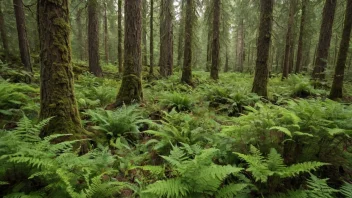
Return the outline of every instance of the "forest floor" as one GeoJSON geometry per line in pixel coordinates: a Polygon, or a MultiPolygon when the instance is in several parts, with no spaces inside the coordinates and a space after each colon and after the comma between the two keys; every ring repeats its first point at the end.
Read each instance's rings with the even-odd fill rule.
{"type": "Polygon", "coordinates": [[[43,140],[34,137],[45,123],[39,121],[39,74],[36,68],[32,84],[21,83],[27,74],[4,64],[0,65],[0,125],[4,129],[0,129],[0,161],[3,165],[0,169],[0,196],[21,196],[26,195],[44,197],[214,197],[293,197],[352,197],[352,167],[352,108],[350,104],[352,93],[352,82],[348,78],[344,87],[345,98],[337,102],[327,99],[330,83],[321,84],[319,89],[314,89],[314,84],[307,75],[292,75],[287,79],[282,81],[280,76],[273,75],[269,81],[268,100],[251,93],[253,75],[242,73],[222,73],[218,82],[209,79],[209,73],[200,71],[193,72],[194,88],[180,83],[180,73],[176,72],[167,79],[155,79],[149,82],[147,67],[143,71],[143,90],[144,100],[141,104],[110,110],[105,109],[108,105],[113,103],[121,83],[116,66],[104,65],[104,78],[97,78],[88,73],[85,63],[74,63],[75,92],[83,125],[88,132],[90,141],[89,152],[81,155],[74,149],[77,142],[66,142],[54,147],[49,142],[59,136],[53,136],[43,140]]]}

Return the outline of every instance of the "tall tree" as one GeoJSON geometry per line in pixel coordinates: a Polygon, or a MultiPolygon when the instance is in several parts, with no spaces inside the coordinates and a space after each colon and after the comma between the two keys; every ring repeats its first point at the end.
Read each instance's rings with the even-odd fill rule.
{"type": "Polygon", "coordinates": [[[181,7],[180,9],[181,11],[179,23],[178,43],[178,47],[177,54],[178,52],[177,59],[177,64],[180,68],[181,66],[181,65],[183,54],[183,46],[184,32],[185,16],[184,17],[185,13],[184,8],[185,0],[181,0],[181,7]]]}
{"type": "Polygon", "coordinates": [[[193,0],[186,0],[186,8],[185,29],[184,50],[184,57],[182,74],[181,81],[188,84],[189,85],[193,86],[192,77],[192,70],[191,66],[192,62],[192,46],[193,26],[193,22],[195,15],[194,3],[193,0]]]}
{"type": "Polygon", "coordinates": [[[237,67],[239,72],[243,72],[244,66],[245,53],[244,50],[244,19],[242,18],[240,18],[239,27],[238,25],[237,42],[237,55],[236,53],[237,59],[237,67]]]}
{"type": "Polygon", "coordinates": [[[68,0],[54,1],[38,0],[38,23],[40,42],[41,56],[40,54],[41,64],[41,101],[40,118],[43,119],[53,117],[51,121],[45,127],[41,134],[41,137],[56,133],[70,133],[77,135],[84,131],[81,125],[80,118],[74,93],[74,89],[73,74],[71,60],[70,26],[70,24],[68,0]]]}
{"type": "Polygon", "coordinates": [[[4,51],[5,56],[5,60],[9,59],[8,58],[9,52],[9,48],[7,35],[5,23],[4,16],[2,10],[2,3],[0,0],[0,31],[2,43],[4,51]]]}
{"type": "Polygon", "coordinates": [[[89,0],[88,3],[88,41],[89,61],[89,68],[91,73],[92,73],[96,76],[101,77],[102,75],[102,70],[100,66],[99,44],[99,7],[98,0],[89,0]]]}
{"type": "Polygon", "coordinates": [[[142,19],[142,0],[136,0],[132,1],[130,0],[125,0],[125,29],[124,52],[124,67],[122,83],[114,105],[115,107],[120,106],[124,104],[131,104],[136,102],[140,102],[143,98],[141,76],[141,67],[142,69],[141,60],[141,41],[142,19]]]}
{"type": "Polygon", "coordinates": [[[148,65],[148,61],[147,54],[148,56],[147,47],[147,15],[148,11],[147,4],[147,0],[144,0],[142,3],[142,12],[143,16],[142,33],[142,51],[143,49],[142,56],[142,65],[148,65]]]}
{"type": "Polygon", "coordinates": [[[154,69],[154,31],[153,24],[154,26],[153,21],[154,4],[154,0],[150,0],[150,68],[149,72],[150,76],[153,76],[154,74],[153,67],[154,69]]]}
{"type": "Polygon", "coordinates": [[[322,22],[320,32],[319,41],[318,45],[316,58],[315,65],[312,76],[316,81],[318,79],[323,80],[325,77],[325,71],[327,64],[328,55],[332,33],[332,29],[334,20],[335,12],[336,8],[337,0],[326,0],[325,3],[322,16],[322,22]]]}
{"type": "Polygon", "coordinates": [[[260,96],[267,97],[267,87],[269,71],[268,68],[268,62],[270,45],[271,41],[273,14],[273,8],[274,0],[260,0],[260,8],[261,6],[260,16],[259,35],[257,43],[257,58],[256,62],[255,75],[253,85],[252,92],[256,93],[260,96]]]}
{"type": "Polygon", "coordinates": [[[212,60],[211,71],[210,75],[212,79],[217,80],[218,80],[219,76],[219,66],[220,42],[220,12],[221,0],[213,0],[213,25],[212,34],[213,38],[212,39],[212,60]]]}
{"type": "Polygon", "coordinates": [[[300,73],[302,65],[303,53],[303,40],[305,32],[306,8],[306,6],[308,2],[308,0],[302,0],[302,6],[301,10],[302,10],[301,16],[301,20],[300,29],[298,45],[297,54],[297,59],[296,64],[295,73],[300,73]]]}
{"type": "Polygon", "coordinates": [[[294,19],[294,15],[295,9],[294,11],[295,2],[294,0],[290,0],[289,13],[288,23],[287,27],[286,40],[285,50],[284,59],[283,72],[282,77],[283,79],[287,78],[290,70],[290,64],[292,64],[290,59],[292,58],[293,46],[292,47],[293,39],[293,33],[294,19]]]}
{"type": "Polygon", "coordinates": [[[161,0],[160,19],[160,58],[159,62],[160,68],[160,74],[165,77],[171,75],[172,75],[173,69],[173,23],[172,25],[173,19],[173,0],[161,0]]]}
{"type": "Polygon", "coordinates": [[[82,14],[84,9],[79,9],[77,12],[76,20],[77,30],[77,36],[79,48],[79,52],[80,60],[84,60],[84,53],[85,55],[84,51],[85,51],[84,47],[83,34],[82,29],[83,31],[82,18],[82,14]]]}
{"type": "Polygon", "coordinates": [[[118,67],[119,73],[121,73],[123,72],[123,68],[122,51],[122,0],[118,0],[118,67]]]}
{"type": "MultiPolygon", "coordinates": [[[[32,72],[32,68],[30,54],[29,45],[27,35],[26,25],[25,20],[25,16],[23,4],[22,0],[13,0],[13,2],[15,14],[17,29],[19,45],[21,60],[24,66],[26,71],[31,73],[32,72]]],[[[27,79],[28,83],[31,79],[27,79]]]]}
{"type": "Polygon", "coordinates": [[[341,98],[343,94],[342,92],[343,86],[344,74],[348,52],[350,40],[351,40],[352,20],[352,0],[347,0],[346,11],[343,30],[342,37],[340,44],[339,52],[338,57],[337,63],[335,69],[335,73],[333,82],[330,93],[329,98],[333,99],[337,98],[341,98]]]}
{"type": "Polygon", "coordinates": [[[104,19],[103,17],[104,21],[104,42],[105,58],[105,62],[108,63],[109,63],[109,44],[108,46],[109,41],[108,26],[108,22],[107,7],[107,3],[105,0],[104,5],[104,19]]]}

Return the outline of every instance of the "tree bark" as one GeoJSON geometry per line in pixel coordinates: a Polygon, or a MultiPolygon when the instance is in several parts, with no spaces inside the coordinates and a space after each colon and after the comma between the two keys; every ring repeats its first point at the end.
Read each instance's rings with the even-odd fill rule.
{"type": "Polygon", "coordinates": [[[99,5],[97,0],[89,0],[88,3],[88,41],[89,61],[89,68],[91,73],[98,77],[102,77],[102,70],[100,66],[99,44],[99,9],[98,7],[99,5]]]}
{"type": "Polygon", "coordinates": [[[293,33],[294,17],[294,6],[295,2],[292,0],[290,0],[290,8],[288,24],[287,28],[286,39],[285,52],[283,70],[282,79],[283,79],[287,78],[289,73],[290,67],[290,59],[292,55],[291,49],[292,50],[293,50],[293,46],[291,46],[293,39],[293,33]]]}
{"type": "Polygon", "coordinates": [[[154,0],[149,0],[151,1],[150,4],[151,8],[150,6],[150,69],[149,73],[151,77],[152,76],[154,75],[154,44],[154,29],[153,25],[154,25],[153,19],[154,5],[154,0]]]}
{"type": "Polygon", "coordinates": [[[185,19],[184,14],[184,4],[185,0],[181,0],[181,12],[179,28],[178,47],[177,66],[181,67],[182,58],[183,54],[183,47],[184,31],[185,26],[184,28],[185,19]]]}
{"type": "Polygon", "coordinates": [[[303,40],[305,32],[306,8],[306,7],[308,0],[302,0],[302,8],[301,21],[300,28],[299,39],[298,43],[297,56],[295,72],[296,74],[299,73],[300,73],[302,65],[303,53],[303,40]]]}
{"type": "Polygon", "coordinates": [[[117,96],[115,104],[116,107],[125,104],[129,105],[129,104],[141,102],[143,98],[141,76],[141,67],[142,69],[141,61],[142,57],[141,52],[141,41],[142,19],[142,0],[125,0],[125,22],[124,61],[124,69],[122,82],[121,87],[117,96]]]}
{"type": "Polygon", "coordinates": [[[186,13],[185,30],[185,34],[184,55],[184,60],[182,74],[181,82],[185,83],[189,85],[193,86],[192,77],[192,70],[191,66],[192,62],[192,46],[193,26],[193,20],[195,13],[193,0],[186,0],[187,4],[186,5],[186,13]]]}
{"type": "Polygon", "coordinates": [[[105,62],[108,63],[109,63],[109,44],[108,46],[109,41],[108,28],[108,24],[107,7],[107,2],[104,2],[104,42],[105,58],[105,62]]]}
{"type": "Polygon", "coordinates": [[[79,9],[81,10],[78,10],[76,19],[77,29],[78,33],[77,31],[77,36],[79,48],[79,52],[80,60],[84,60],[84,53],[85,55],[84,51],[85,51],[84,47],[83,34],[82,29],[83,31],[82,19],[82,15],[83,9],[79,9]]]}
{"type": "Polygon", "coordinates": [[[148,1],[144,0],[142,4],[143,8],[142,7],[143,17],[142,34],[142,40],[143,44],[142,45],[143,51],[142,65],[146,66],[147,64],[148,66],[148,62],[147,41],[147,2],[148,1]]]}
{"type": "Polygon", "coordinates": [[[6,62],[8,60],[9,52],[10,54],[9,48],[7,35],[6,28],[4,20],[4,16],[2,10],[1,1],[0,4],[0,31],[2,43],[4,51],[5,59],[6,62]]]}
{"type": "Polygon", "coordinates": [[[70,29],[69,7],[68,0],[52,1],[42,0],[38,0],[38,24],[40,41],[41,57],[41,101],[40,118],[43,119],[53,117],[49,124],[45,126],[41,133],[41,137],[47,136],[53,134],[66,134],[71,133],[75,136],[80,134],[84,131],[81,125],[80,118],[74,93],[74,89],[73,74],[71,60],[70,29]]]}
{"type": "Polygon", "coordinates": [[[266,97],[268,96],[267,91],[267,87],[269,71],[267,61],[268,63],[270,45],[271,41],[271,36],[273,16],[273,8],[274,0],[261,0],[260,3],[261,10],[259,30],[259,34],[257,46],[257,58],[256,63],[255,74],[252,91],[260,96],[266,97]]]}
{"type": "Polygon", "coordinates": [[[243,72],[244,56],[244,19],[242,18],[241,17],[238,29],[237,40],[237,59],[237,67],[239,72],[243,72]]]}
{"type": "Polygon", "coordinates": [[[312,76],[313,79],[318,80],[318,79],[323,80],[325,77],[325,71],[327,64],[328,55],[330,44],[332,33],[332,28],[334,20],[335,12],[336,8],[337,0],[326,0],[323,12],[322,18],[322,22],[320,32],[319,41],[317,49],[317,53],[316,58],[315,65],[312,76]]]}
{"type": "Polygon", "coordinates": [[[345,71],[347,57],[348,53],[352,27],[352,0],[347,0],[346,11],[343,31],[342,36],[337,62],[335,69],[335,73],[333,82],[329,97],[331,99],[342,98],[343,94],[342,90],[343,90],[344,71],[345,71]]]}
{"type": "Polygon", "coordinates": [[[225,61],[224,72],[228,72],[229,70],[229,63],[228,50],[228,46],[226,46],[226,59],[225,57],[226,60],[225,61]]]}
{"type": "Polygon", "coordinates": [[[122,0],[118,0],[118,69],[120,74],[123,73],[123,66],[122,53],[123,55],[122,48],[122,0]]]}
{"type": "MultiPolygon", "coordinates": [[[[16,21],[18,36],[19,46],[21,58],[21,60],[24,66],[26,71],[32,73],[32,68],[28,41],[27,34],[25,19],[25,15],[22,0],[13,0],[16,21]]],[[[30,82],[30,78],[25,81],[30,82]]]]}
{"type": "Polygon", "coordinates": [[[173,15],[173,0],[162,0],[161,2],[160,19],[160,62],[159,60],[160,67],[160,74],[164,77],[166,77],[172,75],[173,71],[173,27],[172,23],[173,15]]]}
{"type": "Polygon", "coordinates": [[[210,75],[213,80],[218,80],[219,78],[219,64],[220,44],[220,10],[221,0],[213,0],[213,18],[212,45],[212,60],[211,71],[210,75]]]}

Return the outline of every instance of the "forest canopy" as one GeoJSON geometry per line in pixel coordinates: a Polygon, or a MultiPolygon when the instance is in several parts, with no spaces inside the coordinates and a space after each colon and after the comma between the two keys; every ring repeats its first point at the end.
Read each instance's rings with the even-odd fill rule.
{"type": "Polygon", "coordinates": [[[228,198],[232,197],[299,198],[352,198],[352,40],[352,0],[0,0],[0,197],[17,197],[83,198],[106,197],[228,198]]]}

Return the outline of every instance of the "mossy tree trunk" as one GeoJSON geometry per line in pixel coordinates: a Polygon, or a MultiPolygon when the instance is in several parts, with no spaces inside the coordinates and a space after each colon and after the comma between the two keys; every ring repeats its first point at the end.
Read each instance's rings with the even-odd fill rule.
{"type": "Polygon", "coordinates": [[[142,33],[142,50],[143,48],[142,57],[142,65],[144,66],[148,65],[148,59],[147,42],[147,12],[148,14],[147,1],[145,0],[142,3],[142,12],[143,16],[142,33]]]}
{"type": "Polygon", "coordinates": [[[195,15],[195,11],[194,4],[193,0],[187,0],[186,3],[186,16],[185,27],[184,56],[183,67],[181,81],[182,82],[187,84],[193,86],[192,77],[192,66],[191,68],[192,60],[192,46],[193,26],[193,22],[195,15]]]}
{"type": "Polygon", "coordinates": [[[83,129],[80,122],[80,118],[74,93],[74,87],[72,66],[71,61],[70,22],[68,0],[38,0],[38,24],[40,41],[41,57],[41,101],[40,118],[45,119],[49,117],[53,117],[49,124],[44,128],[41,134],[42,137],[53,134],[69,134],[78,135],[82,133],[83,129]]]}
{"type": "Polygon", "coordinates": [[[88,42],[89,62],[89,68],[91,73],[98,77],[102,77],[102,70],[100,66],[99,44],[99,7],[98,0],[89,0],[88,3],[88,42]]]}
{"type": "Polygon", "coordinates": [[[184,4],[185,0],[181,0],[181,14],[179,24],[178,42],[178,48],[177,53],[178,51],[177,60],[177,66],[180,67],[181,67],[183,54],[183,47],[184,31],[184,27],[185,19],[184,14],[185,16],[184,8],[184,4]]]}
{"type": "Polygon", "coordinates": [[[266,97],[268,96],[267,92],[268,76],[269,75],[268,64],[269,52],[271,40],[272,25],[273,17],[273,8],[274,0],[260,0],[260,8],[261,6],[260,16],[259,35],[257,43],[257,58],[256,63],[255,74],[252,91],[260,96],[266,97]]]}
{"type": "Polygon", "coordinates": [[[240,22],[238,27],[237,42],[237,61],[237,67],[239,72],[243,72],[244,68],[245,53],[244,50],[244,19],[242,18],[241,17],[240,22]]]}
{"type": "Polygon", "coordinates": [[[172,75],[173,71],[173,23],[172,25],[173,17],[173,0],[161,0],[160,19],[160,58],[159,62],[160,66],[160,74],[164,77],[166,77],[172,75]]]}
{"type": "Polygon", "coordinates": [[[292,45],[293,41],[293,35],[294,17],[294,8],[295,4],[294,0],[290,0],[289,13],[288,23],[287,27],[286,38],[285,50],[284,59],[283,71],[282,75],[282,79],[284,79],[288,77],[291,63],[290,58],[291,60],[293,47],[292,45]]]}
{"type": "Polygon", "coordinates": [[[320,32],[319,40],[314,68],[312,75],[312,78],[316,80],[324,80],[325,76],[325,70],[327,66],[327,62],[330,45],[331,38],[332,34],[332,30],[334,19],[337,1],[338,0],[326,0],[325,3],[322,16],[322,22],[320,32]]]}
{"type": "Polygon", "coordinates": [[[296,74],[299,73],[300,73],[302,65],[303,59],[303,41],[305,32],[305,28],[306,12],[306,7],[308,0],[302,0],[302,6],[301,11],[302,9],[301,18],[300,30],[299,37],[297,53],[297,56],[295,72],[296,74]]]}
{"type": "Polygon", "coordinates": [[[105,0],[104,5],[104,19],[103,17],[104,21],[104,44],[105,58],[105,62],[108,63],[109,63],[109,41],[108,26],[108,22],[107,7],[107,3],[105,0]]]}
{"type": "Polygon", "coordinates": [[[150,0],[150,66],[149,75],[152,76],[154,75],[154,43],[154,30],[153,23],[154,23],[153,19],[154,5],[154,0],[150,0]]]}
{"type": "Polygon", "coordinates": [[[124,70],[123,75],[122,84],[118,93],[114,107],[122,106],[124,104],[128,105],[133,103],[137,103],[143,100],[143,96],[141,78],[141,41],[142,19],[142,2],[139,0],[132,1],[130,0],[125,0],[125,30],[124,53],[124,70]]]}
{"type": "Polygon", "coordinates": [[[79,47],[79,52],[80,60],[84,60],[85,54],[84,43],[83,38],[83,34],[82,29],[83,31],[82,18],[82,14],[84,10],[85,9],[79,9],[77,12],[76,20],[77,28],[77,36],[79,47]]]}
{"type": "MultiPolygon", "coordinates": [[[[25,17],[24,9],[22,0],[13,0],[16,22],[18,37],[21,60],[24,66],[26,71],[32,73],[32,68],[30,54],[29,44],[27,36],[27,32],[26,28],[25,17]]],[[[28,82],[30,82],[30,79],[27,79],[28,82]]]]}
{"type": "Polygon", "coordinates": [[[123,66],[122,53],[123,55],[122,48],[122,35],[123,37],[122,28],[122,0],[118,0],[118,70],[120,74],[123,72],[123,66]]]}
{"type": "Polygon", "coordinates": [[[343,91],[343,85],[344,75],[346,64],[349,46],[350,40],[351,40],[352,18],[352,0],[347,0],[345,19],[344,23],[344,27],[338,55],[338,57],[335,69],[335,73],[333,82],[329,97],[331,99],[342,98],[343,94],[342,89],[343,91]]]}
{"type": "Polygon", "coordinates": [[[5,55],[5,60],[7,60],[9,55],[9,48],[7,35],[6,28],[4,20],[4,16],[2,10],[2,3],[0,0],[0,31],[2,43],[5,55]]]}
{"type": "Polygon", "coordinates": [[[212,79],[217,80],[219,79],[219,68],[220,42],[220,12],[221,6],[220,8],[221,2],[221,0],[213,0],[213,19],[212,38],[212,62],[210,76],[212,79]]]}

